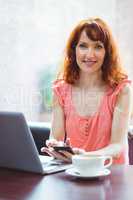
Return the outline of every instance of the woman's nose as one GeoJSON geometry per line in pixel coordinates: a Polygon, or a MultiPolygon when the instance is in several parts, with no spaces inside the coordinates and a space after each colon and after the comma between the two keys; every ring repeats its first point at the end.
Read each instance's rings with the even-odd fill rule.
{"type": "Polygon", "coordinates": [[[94,56],[94,49],[92,48],[88,48],[86,54],[87,57],[89,58],[94,56]]]}

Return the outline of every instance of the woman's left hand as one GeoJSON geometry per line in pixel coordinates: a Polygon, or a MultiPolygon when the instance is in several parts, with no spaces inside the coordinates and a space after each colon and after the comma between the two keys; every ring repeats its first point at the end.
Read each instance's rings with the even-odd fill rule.
{"type": "MultiPolygon", "coordinates": [[[[74,153],[74,155],[78,155],[86,153],[85,152],[85,150],[78,148],[72,148],[72,149],[74,153]]],[[[72,159],[73,154],[70,153],[65,151],[60,151],[64,156],[70,160],[72,159]]]]}

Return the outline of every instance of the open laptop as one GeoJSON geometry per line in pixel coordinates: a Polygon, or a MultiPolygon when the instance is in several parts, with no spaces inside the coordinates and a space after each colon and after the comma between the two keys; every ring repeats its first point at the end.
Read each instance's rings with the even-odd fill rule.
{"type": "Polygon", "coordinates": [[[21,170],[39,173],[44,174],[54,173],[57,172],[62,171],[71,167],[71,164],[62,163],[62,162],[52,158],[48,156],[43,156],[39,155],[38,151],[34,142],[34,140],[30,130],[27,124],[24,116],[22,113],[14,112],[0,112],[0,167],[4,167],[8,168],[21,170]]]}

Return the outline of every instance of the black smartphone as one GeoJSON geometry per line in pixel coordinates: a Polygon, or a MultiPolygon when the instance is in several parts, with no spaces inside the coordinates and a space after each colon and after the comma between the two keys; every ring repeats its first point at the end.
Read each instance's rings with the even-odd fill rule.
{"type": "Polygon", "coordinates": [[[74,153],[71,147],[69,146],[56,146],[54,147],[53,147],[55,151],[59,152],[62,151],[66,151],[72,154],[74,154],[74,153]]]}

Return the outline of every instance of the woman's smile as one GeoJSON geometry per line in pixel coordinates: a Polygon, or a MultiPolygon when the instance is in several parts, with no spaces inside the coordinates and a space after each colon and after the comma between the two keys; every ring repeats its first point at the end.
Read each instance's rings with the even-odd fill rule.
{"type": "Polygon", "coordinates": [[[94,67],[92,66],[98,62],[95,60],[83,60],[82,62],[88,67],[94,67]]]}

